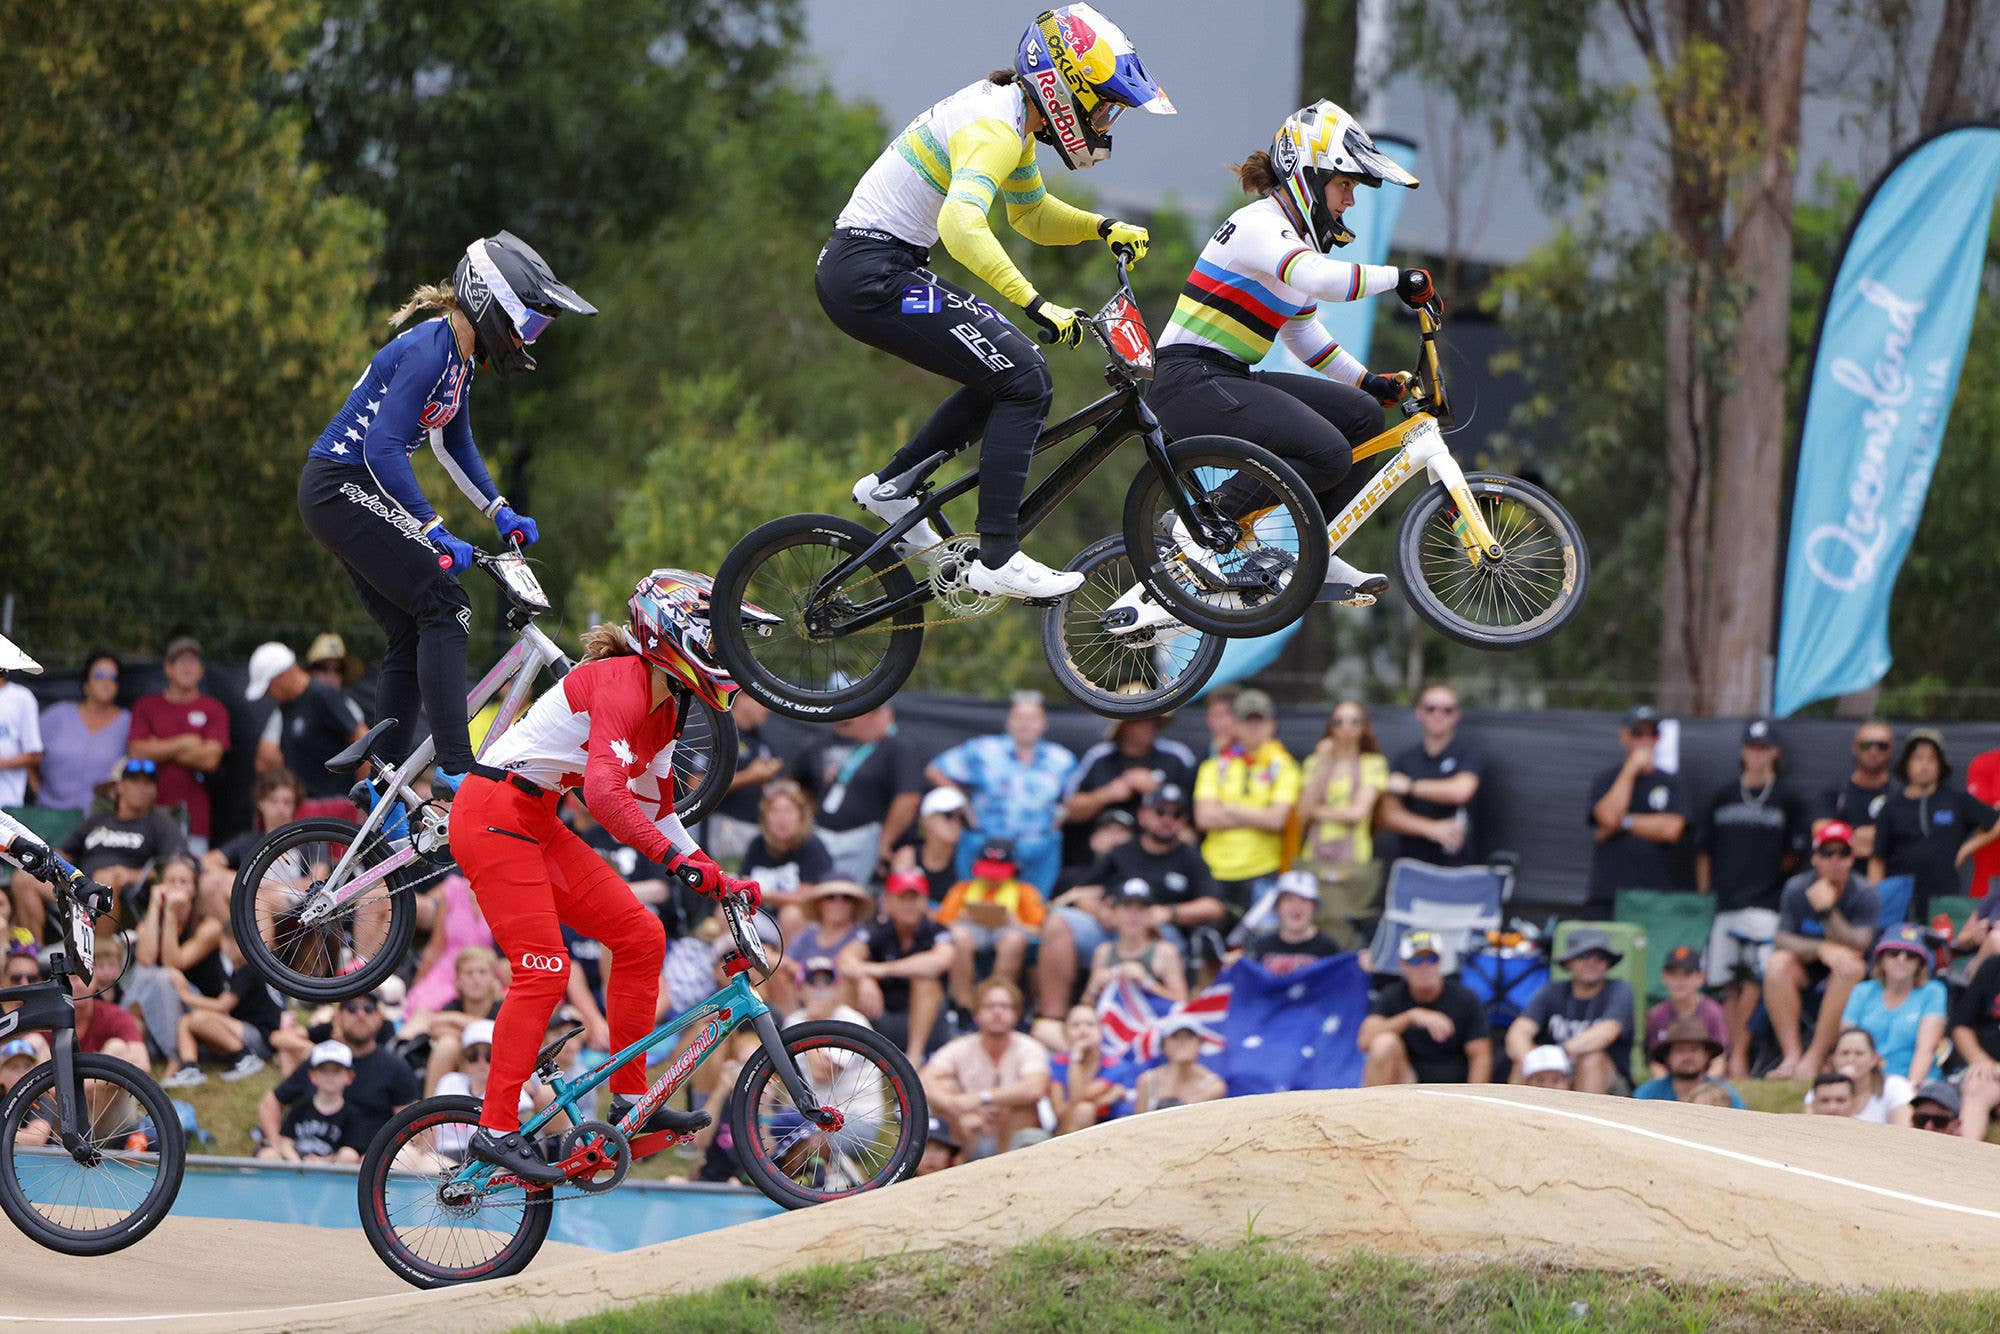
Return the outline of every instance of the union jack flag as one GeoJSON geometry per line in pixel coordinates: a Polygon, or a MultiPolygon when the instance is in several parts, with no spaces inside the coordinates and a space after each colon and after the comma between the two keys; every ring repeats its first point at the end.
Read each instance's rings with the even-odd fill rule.
{"type": "Polygon", "coordinates": [[[1229,1012],[1231,984],[1222,979],[1180,1005],[1145,990],[1129,977],[1120,977],[1104,990],[1098,1001],[1104,1066],[1109,1067],[1130,1061],[1143,1066],[1163,1056],[1159,1041],[1159,1029],[1168,1015],[1185,1014],[1200,1026],[1204,1055],[1220,1051],[1226,1046],[1220,1032],[1229,1012]]]}

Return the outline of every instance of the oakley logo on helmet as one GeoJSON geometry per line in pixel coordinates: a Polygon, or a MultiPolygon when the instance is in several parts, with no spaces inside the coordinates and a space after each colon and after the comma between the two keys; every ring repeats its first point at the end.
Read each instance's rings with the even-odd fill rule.
{"type": "Polygon", "coordinates": [[[563,971],[567,961],[565,957],[543,954],[523,954],[518,961],[518,966],[528,970],[552,973],[559,973],[563,971]]]}

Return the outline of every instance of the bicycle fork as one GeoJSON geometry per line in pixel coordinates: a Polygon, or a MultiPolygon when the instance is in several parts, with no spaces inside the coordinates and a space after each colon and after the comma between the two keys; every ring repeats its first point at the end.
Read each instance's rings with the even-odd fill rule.
{"type": "Polygon", "coordinates": [[[1355,451],[1355,462],[1400,446],[1399,451],[1342,513],[1327,524],[1329,550],[1337,552],[1346,537],[1421,468],[1452,496],[1458,512],[1451,526],[1471,565],[1500,561],[1505,551],[1487,524],[1461,468],[1449,448],[1435,418],[1419,412],[1355,451]]]}
{"type": "Polygon", "coordinates": [[[63,1147],[80,1166],[95,1167],[101,1160],[101,1154],[87,1133],[90,1120],[81,1071],[74,1058],[76,1036],[74,1028],[58,1030],[52,1034],[51,1054],[55,1069],[55,1086],[63,1147]]]}

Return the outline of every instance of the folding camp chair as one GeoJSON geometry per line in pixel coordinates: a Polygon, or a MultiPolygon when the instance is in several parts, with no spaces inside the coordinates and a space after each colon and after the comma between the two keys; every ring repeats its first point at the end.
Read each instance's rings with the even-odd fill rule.
{"type": "Polygon", "coordinates": [[[1439,938],[1441,968],[1448,973],[1458,970],[1460,959],[1482,949],[1487,932],[1499,927],[1514,884],[1512,868],[1505,864],[1441,868],[1405,857],[1392,863],[1385,892],[1382,917],[1369,949],[1375,972],[1393,975],[1397,970],[1398,950],[1405,935],[1416,930],[1428,930],[1439,938]]]}
{"type": "Polygon", "coordinates": [[[1634,984],[1635,995],[1647,1006],[1667,999],[1660,966],[1667,954],[1677,947],[1686,946],[1705,953],[1716,916],[1714,897],[1685,891],[1620,890],[1616,895],[1613,915],[1618,921],[1641,926],[1648,941],[1646,974],[1642,984],[1634,984]]]}

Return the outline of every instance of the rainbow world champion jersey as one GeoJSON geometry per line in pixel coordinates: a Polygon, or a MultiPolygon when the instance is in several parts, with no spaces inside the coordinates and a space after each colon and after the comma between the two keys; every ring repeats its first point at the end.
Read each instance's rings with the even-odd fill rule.
{"type": "Polygon", "coordinates": [[[1278,338],[1306,365],[1339,382],[1356,384],[1367,371],[1359,361],[1338,346],[1314,319],[1320,301],[1350,301],[1394,290],[1399,270],[1392,266],[1355,264],[1329,259],[1305,243],[1277,201],[1266,196],[1237,210],[1213,233],[1185,282],[1170,323],[1158,341],[1161,348],[1182,345],[1217,349],[1251,366],[1263,358],[1278,338]]]}

